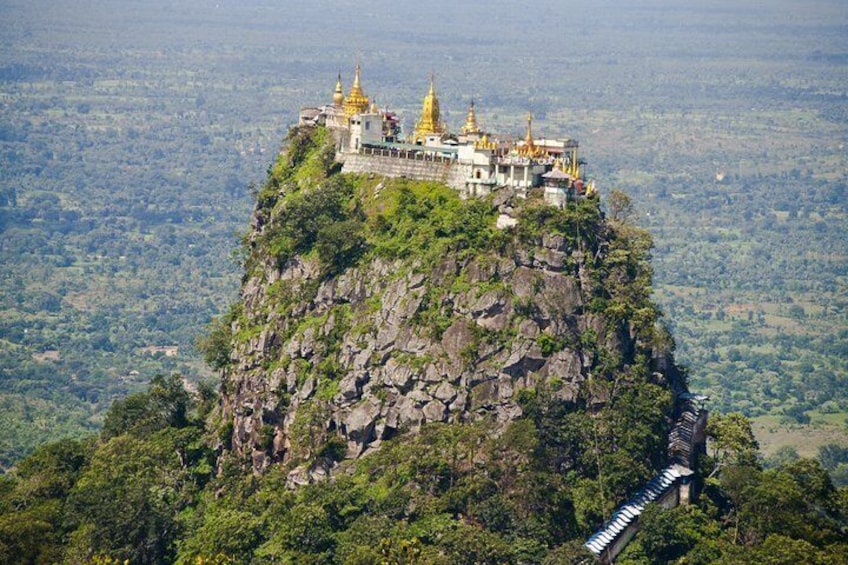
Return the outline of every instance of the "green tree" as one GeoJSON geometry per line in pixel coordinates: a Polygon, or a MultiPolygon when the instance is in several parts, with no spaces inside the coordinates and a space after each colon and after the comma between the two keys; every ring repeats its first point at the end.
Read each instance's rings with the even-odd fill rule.
{"type": "Polygon", "coordinates": [[[65,499],[87,464],[93,449],[93,443],[64,440],[39,448],[16,468],[14,480],[4,481],[5,489],[0,489],[0,563],[45,563],[59,561],[63,552],[63,539],[66,534],[64,522],[65,499]]]}
{"type": "Polygon", "coordinates": [[[178,557],[176,561],[177,565],[195,565],[198,560],[218,556],[225,556],[230,564],[237,565],[251,563],[253,556],[253,552],[262,542],[263,525],[261,519],[248,512],[235,509],[213,506],[206,508],[202,515],[202,524],[191,536],[179,543],[178,557]]]}
{"type": "Polygon", "coordinates": [[[820,446],[818,450],[818,459],[821,463],[823,467],[829,471],[834,471],[840,464],[848,464],[848,447],[833,443],[831,443],[820,446]]]}
{"type": "Polygon", "coordinates": [[[197,348],[201,353],[205,362],[210,366],[219,370],[223,369],[231,363],[230,352],[232,345],[232,315],[228,315],[214,318],[207,327],[206,332],[197,338],[196,344],[197,348]]]}
{"type": "Polygon", "coordinates": [[[759,447],[751,427],[750,421],[742,413],[730,413],[725,415],[717,414],[710,416],[706,430],[712,446],[712,455],[714,467],[711,476],[721,471],[723,467],[729,464],[738,465],[757,466],[756,454],[759,447]]]}
{"type": "Polygon", "coordinates": [[[115,401],[106,416],[101,434],[105,440],[126,433],[132,433],[138,435],[148,435],[168,427],[183,427],[188,425],[193,402],[190,394],[185,390],[181,375],[175,374],[168,377],[158,375],[152,379],[150,387],[147,391],[133,394],[121,400],[115,401]]]}
{"type": "Polygon", "coordinates": [[[202,446],[200,431],[195,428],[178,429],[166,428],[144,438],[126,434],[111,438],[99,448],[92,458],[90,466],[83,472],[69,495],[68,521],[78,533],[71,545],[70,551],[84,555],[103,553],[141,565],[173,561],[176,540],[179,534],[177,515],[190,504],[211,473],[208,451],[202,446]]]}
{"type": "Polygon", "coordinates": [[[634,214],[634,207],[630,196],[626,193],[618,189],[613,189],[606,200],[606,204],[609,216],[612,221],[620,223],[630,222],[633,218],[634,214]]]}
{"type": "Polygon", "coordinates": [[[583,544],[583,539],[578,539],[563,544],[550,551],[542,563],[544,565],[595,565],[598,559],[583,544]]]}
{"type": "Polygon", "coordinates": [[[639,530],[634,540],[617,560],[623,565],[642,563],[658,564],[684,562],[700,565],[708,565],[714,563],[721,553],[715,542],[721,537],[720,526],[699,508],[691,505],[680,506],[670,509],[666,509],[651,503],[639,518],[639,530]]]}

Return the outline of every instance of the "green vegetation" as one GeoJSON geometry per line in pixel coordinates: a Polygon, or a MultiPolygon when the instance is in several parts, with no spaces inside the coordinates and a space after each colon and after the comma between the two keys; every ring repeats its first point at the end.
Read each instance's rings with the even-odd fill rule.
{"type": "Polygon", "coordinates": [[[696,504],[667,510],[651,505],[642,515],[639,533],[616,562],[625,565],[641,565],[682,562],[695,564],[738,565],[753,563],[795,564],[806,563],[825,565],[843,563],[848,557],[848,546],[845,542],[844,530],[848,514],[847,487],[835,488],[824,465],[831,463],[824,452],[819,460],[794,458],[764,470],[756,462],[757,445],[747,419],[739,413],[711,420],[710,435],[716,454],[703,462],[702,472],[709,476],[700,499],[696,504]]]}
{"type": "MultiPolygon", "coordinates": [[[[126,422],[123,430],[115,429],[89,446],[65,441],[42,449],[22,463],[16,476],[6,481],[0,503],[0,544],[28,562],[50,555],[55,559],[107,555],[136,563],[177,562],[194,563],[198,557],[225,555],[239,564],[286,561],[324,563],[347,562],[367,563],[405,547],[414,548],[426,563],[471,563],[487,560],[505,563],[538,562],[556,545],[589,532],[590,516],[574,511],[597,505],[597,488],[607,488],[607,496],[621,497],[641,476],[622,478],[611,461],[592,459],[596,437],[590,431],[601,419],[575,414],[561,421],[541,394],[528,406],[535,417],[516,422],[499,438],[492,438],[482,425],[425,426],[421,434],[390,442],[375,455],[345,464],[351,469],[332,482],[308,486],[292,492],[283,487],[285,466],[258,480],[250,474],[228,474],[212,479],[209,463],[210,451],[201,445],[195,405],[175,378],[157,380],[149,392],[132,396],[107,414],[107,421],[126,422]],[[43,528],[40,539],[31,539],[31,528],[43,528]],[[33,544],[25,553],[14,551],[24,543],[33,544]],[[560,441],[567,436],[576,440],[566,447],[560,441]],[[564,460],[563,448],[575,459],[564,460]],[[12,515],[19,520],[12,529],[12,515]],[[127,420],[135,413],[139,421],[127,420]]],[[[638,421],[625,419],[604,426],[600,433],[628,437],[638,421]]],[[[644,444],[624,442],[617,456],[622,460],[644,451],[644,444]]],[[[636,418],[640,410],[628,411],[636,418]]]]}
{"type": "Polygon", "coordinates": [[[41,447],[18,466],[14,477],[5,480],[0,497],[0,563],[44,563],[48,562],[105,563],[102,559],[118,556],[134,563],[160,563],[166,561],[177,538],[180,513],[191,506],[213,474],[213,454],[204,441],[203,420],[210,405],[200,396],[192,396],[184,389],[181,377],[175,375],[168,378],[156,377],[148,391],[130,395],[123,402],[115,404],[105,417],[109,425],[98,438],[83,442],[66,440],[41,447]]]}
{"type": "Polygon", "coordinates": [[[321,264],[323,276],[333,276],[354,265],[361,256],[395,259],[415,258],[419,269],[430,267],[447,252],[475,252],[491,247],[498,234],[494,227],[495,210],[489,203],[479,200],[461,201],[455,191],[441,184],[394,179],[373,180],[367,176],[332,175],[339,168],[332,159],[333,154],[328,132],[322,128],[315,130],[301,128],[292,130],[287,139],[286,150],[271,169],[265,188],[259,193],[258,212],[269,221],[254,247],[254,242],[246,241],[246,268],[248,272],[265,254],[274,257],[280,267],[296,255],[305,256],[315,254],[321,264]]]}
{"type": "MultiPolygon", "coordinates": [[[[87,442],[65,440],[39,448],[0,482],[0,563],[72,562],[89,564],[130,563],[231,564],[293,563],[395,563],[470,564],[483,562],[560,564],[589,557],[579,545],[612,507],[650,474],[651,463],[641,458],[661,453],[664,399],[651,385],[639,384],[598,413],[572,410],[543,387],[524,400],[528,416],[511,424],[499,437],[493,437],[485,425],[427,425],[419,434],[390,440],[376,453],[355,461],[346,461],[333,481],[286,489],[287,466],[278,466],[260,478],[231,464],[215,475],[202,421],[209,403],[183,389],[180,377],[156,378],[147,392],[134,394],[107,412],[106,421],[120,423],[87,442]]],[[[710,477],[697,504],[666,510],[649,506],[643,515],[641,530],[617,562],[630,565],[678,562],[730,565],[755,562],[837,565],[848,555],[842,532],[848,511],[846,486],[835,490],[825,467],[845,463],[845,454],[834,448],[822,451],[821,460],[795,459],[763,471],[756,462],[756,445],[748,422],[741,414],[714,419],[710,433],[716,451],[703,462],[702,474],[710,477]]]]}

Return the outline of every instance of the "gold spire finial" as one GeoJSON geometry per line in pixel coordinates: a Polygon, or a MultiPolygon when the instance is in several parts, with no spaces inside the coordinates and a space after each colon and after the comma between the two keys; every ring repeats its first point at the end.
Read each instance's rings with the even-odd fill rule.
{"type": "Polygon", "coordinates": [[[361,67],[358,61],[355,67],[355,73],[353,85],[353,88],[357,89],[361,89],[360,77],[361,73],[361,67]]]}
{"type": "Polygon", "coordinates": [[[543,152],[543,150],[535,145],[532,134],[532,114],[528,114],[527,119],[527,129],[523,145],[517,148],[519,155],[526,157],[539,157],[543,152]]]}
{"type": "Polygon", "coordinates": [[[461,133],[466,134],[475,134],[480,133],[480,129],[477,123],[476,118],[474,100],[472,99],[470,103],[469,109],[464,126],[461,129],[461,133]]]}
{"type": "Polygon", "coordinates": [[[343,86],[341,80],[341,75],[339,72],[333,95],[333,106],[337,108],[341,108],[344,102],[343,86]]]}
{"type": "Polygon", "coordinates": [[[580,178],[581,175],[580,170],[580,162],[579,162],[577,149],[578,148],[574,147],[571,154],[570,158],[569,169],[569,174],[571,174],[573,178],[580,178]]]}

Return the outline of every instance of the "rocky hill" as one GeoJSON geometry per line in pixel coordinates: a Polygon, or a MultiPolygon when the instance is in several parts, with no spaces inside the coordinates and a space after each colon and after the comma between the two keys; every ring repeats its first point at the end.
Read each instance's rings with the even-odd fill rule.
{"type": "MultiPolygon", "coordinates": [[[[331,473],[339,461],[361,457],[397,435],[414,433],[434,421],[455,424],[485,421],[492,435],[502,432],[507,424],[526,416],[530,401],[554,403],[565,411],[605,417],[606,411],[651,386],[657,411],[632,416],[658,437],[643,438],[631,464],[647,473],[662,462],[665,430],[675,407],[672,399],[686,386],[673,363],[667,362],[670,340],[657,326],[657,311],[650,301],[649,237],[620,218],[606,219],[596,198],[584,199],[558,211],[533,198],[519,200],[505,190],[486,200],[461,201],[452,190],[436,184],[338,173],[326,131],[302,128],[291,133],[287,150],[270,170],[268,182],[259,193],[251,230],[244,236],[245,268],[241,298],[211,338],[232,348],[217,361],[223,372],[219,433],[231,452],[260,470],[277,461],[288,464],[290,483],[310,482],[331,473]],[[518,220],[514,227],[497,229],[498,216],[518,220]]],[[[616,443],[605,443],[603,449],[617,451],[616,443]]],[[[619,205],[612,215],[625,213],[619,205]]]]}

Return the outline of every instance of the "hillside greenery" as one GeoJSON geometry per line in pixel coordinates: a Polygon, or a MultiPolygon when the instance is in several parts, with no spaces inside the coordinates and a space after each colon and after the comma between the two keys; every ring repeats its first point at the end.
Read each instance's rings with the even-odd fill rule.
{"type": "MultiPolygon", "coordinates": [[[[60,562],[85,564],[132,563],[234,564],[239,563],[416,563],[427,564],[526,563],[565,564],[593,562],[581,543],[623,494],[616,485],[629,485],[626,449],[617,456],[595,448],[600,419],[576,412],[567,415],[541,391],[526,400],[527,415],[495,438],[481,425],[428,425],[419,435],[391,440],[378,452],[351,463],[334,481],[288,490],[284,466],[260,476],[231,464],[214,473],[215,453],[203,421],[210,407],[207,398],[184,391],[181,377],[156,378],[147,391],[132,394],[107,412],[108,429],[85,441],[65,440],[40,447],[0,482],[0,564],[60,562]]],[[[739,414],[713,420],[710,431],[715,451],[704,462],[702,472],[710,476],[698,503],[669,510],[647,507],[640,532],[618,561],[629,564],[689,563],[733,565],[751,562],[836,565],[848,557],[844,536],[848,503],[846,487],[834,488],[821,461],[799,458],[764,470],[758,463],[749,421],[739,414]]],[[[626,419],[619,408],[608,428],[638,445],[643,418],[626,419]]],[[[657,400],[648,388],[644,397],[636,417],[657,400]]]]}

